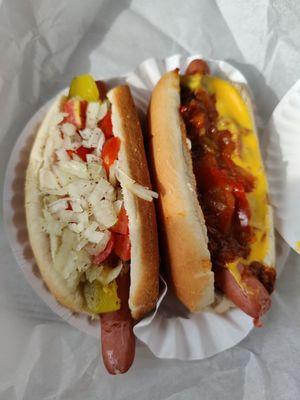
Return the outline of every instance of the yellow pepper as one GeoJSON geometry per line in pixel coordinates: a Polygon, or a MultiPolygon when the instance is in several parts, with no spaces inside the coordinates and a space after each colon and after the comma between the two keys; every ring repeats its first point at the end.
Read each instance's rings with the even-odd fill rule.
{"type": "Polygon", "coordinates": [[[80,75],[76,77],[74,77],[71,83],[69,91],[69,97],[79,97],[83,99],[84,100],[94,102],[99,101],[99,91],[96,83],[92,76],[88,74],[83,74],[85,75],[80,75]]]}
{"type": "Polygon", "coordinates": [[[99,314],[116,311],[120,309],[120,300],[117,294],[117,284],[115,280],[103,287],[99,281],[96,280],[91,283],[86,282],[84,286],[84,295],[86,302],[88,310],[93,313],[99,314]]]}

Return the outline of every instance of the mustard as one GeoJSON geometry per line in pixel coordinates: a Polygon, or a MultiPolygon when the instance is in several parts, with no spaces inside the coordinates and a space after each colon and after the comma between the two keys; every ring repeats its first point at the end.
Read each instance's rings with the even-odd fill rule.
{"type": "Polygon", "coordinates": [[[236,149],[231,158],[236,164],[252,174],[255,178],[255,187],[247,196],[251,211],[250,226],[253,228],[254,238],[249,256],[245,259],[240,259],[232,263],[228,263],[227,267],[239,283],[240,279],[240,274],[237,267],[238,262],[249,264],[253,261],[263,262],[267,254],[269,246],[269,230],[270,224],[268,212],[268,204],[267,199],[268,187],[259,148],[258,138],[256,136],[251,115],[247,106],[238,89],[229,82],[217,77],[208,75],[198,76],[200,74],[195,74],[193,79],[191,74],[181,78],[181,83],[193,90],[199,88],[203,88],[216,95],[216,107],[218,114],[217,128],[221,130],[227,129],[231,132],[233,141],[236,143],[236,149]]]}
{"type": "Polygon", "coordinates": [[[232,85],[228,82],[218,77],[204,76],[203,83],[210,93],[215,93],[216,97],[216,106],[219,116],[217,125],[219,129],[227,129],[232,133],[234,142],[238,144],[232,156],[232,160],[239,166],[252,174],[255,178],[255,187],[247,196],[250,206],[251,212],[250,225],[253,229],[254,237],[250,253],[246,260],[239,260],[234,263],[229,263],[228,268],[236,273],[235,267],[231,264],[236,264],[241,261],[249,265],[253,261],[263,262],[267,254],[269,246],[269,229],[267,197],[268,189],[266,178],[260,153],[258,139],[256,135],[251,115],[248,108],[239,91],[232,85]]]}

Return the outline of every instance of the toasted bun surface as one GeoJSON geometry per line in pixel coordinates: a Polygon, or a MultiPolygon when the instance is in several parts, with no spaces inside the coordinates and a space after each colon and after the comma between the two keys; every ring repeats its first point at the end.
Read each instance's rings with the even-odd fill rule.
{"type": "MultiPolygon", "coordinates": [[[[131,266],[130,273],[131,281],[129,301],[129,306],[133,316],[136,320],[140,318],[154,307],[156,303],[158,295],[158,277],[159,261],[157,231],[154,204],[144,200],[134,195],[123,186],[124,205],[129,219],[129,226],[131,245],[131,266]]],[[[120,149],[119,156],[119,167],[130,177],[138,183],[150,189],[151,185],[146,159],[141,128],[135,106],[128,86],[119,86],[108,92],[108,97],[112,105],[112,119],[114,135],[120,138],[123,144],[120,149]]]]}
{"type": "MultiPolygon", "coordinates": [[[[38,132],[32,149],[26,174],[25,197],[26,217],[30,243],[37,263],[44,281],[55,298],[63,305],[75,312],[88,312],[85,307],[85,302],[80,288],[71,290],[67,285],[67,281],[54,269],[50,251],[49,236],[42,230],[42,198],[39,188],[39,171],[43,161],[43,150],[53,117],[59,110],[61,98],[58,98],[49,111],[42,123],[38,132]]],[[[129,225],[131,245],[131,266],[130,273],[131,281],[129,303],[133,318],[138,319],[154,307],[158,296],[158,271],[159,261],[156,222],[153,202],[148,202],[135,196],[124,187],[123,191],[125,208],[129,218],[129,225]]],[[[108,95],[112,105],[112,117],[114,134],[120,138],[122,143],[119,154],[119,166],[124,172],[137,182],[144,186],[150,187],[150,181],[144,149],[141,129],[135,107],[128,86],[122,86],[111,90],[108,95]]]]}
{"type": "Polygon", "coordinates": [[[214,278],[211,269],[211,265],[206,228],[203,214],[198,201],[196,191],[196,184],[193,172],[191,155],[186,142],[186,133],[184,124],[179,114],[180,100],[180,84],[178,72],[173,71],[165,74],[160,80],[154,89],[152,94],[149,113],[151,135],[150,144],[156,188],[159,193],[160,220],[164,237],[171,281],[176,295],[187,308],[192,311],[197,311],[211,304],[214,299],[214,278]]]}

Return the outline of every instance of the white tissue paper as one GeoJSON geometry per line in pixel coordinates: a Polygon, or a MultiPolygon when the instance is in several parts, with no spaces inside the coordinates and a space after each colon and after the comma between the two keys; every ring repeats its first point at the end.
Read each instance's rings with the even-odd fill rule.
{"type": "MultiPolygon", "coordinates": [[[[124,0],[117,2],[106,0],[65,0],[37,1],[0,0],[0,186],[3,191],[5,173],[12,150],[27,122],[37,110],[70,82],[74,75],[89,72],[98,78],[122,76],[150,57],[163,58],[175,53],[194,54],[201,52],[205,58],[225,60],[242,72],[253,92],[260,122],[259,127],[263,128],[280,100],[299,78],[300,52],[299,1],[257,0],[253,2],[217,0],[213,1],[199,0],[124,0]]],[[[212,357],[197,361],[162,360],[156,357],[138,340],[135,361],[127,374],[116,377],[107,375],[101,359],[99,340],[71,326],[49,308],[29,285],[10,248],[4,229],[3,219],[8,220],[9,208],[19,203],[28,151],[19,152],[21,161],[11,177],[16,196],[4,203],[1,195],[0,237],[0,400],[36,400],[47,399],[66,400],[97,399],[134,400],[150,398],[154,400],[204,399],[225,400],[298,400],[300,396],[299,371],[300,337],[299,296],[300,278],[299,255],[292,251],[277,282],[272,299],[273,305],[265,319],[263,329],[253,329],[247,337],[235,346],[212,357]]],[[[18,233],[19,244],[17,258],[22,262],[31,256],[29,248],[22,254],[26,230],[21,227],[18,233]]],[[[278,265],[282,265],[289,248],[278,240],[278,265]]],[[[84,331],[90,329],[98,335],[98,327],[85,322],[84,331]]],[[[11,228],[23,218],[22,214],[15,213],[11,228]]],[[[42,290],[41,279],[36,277],[36,291],[42,290]]],[[[16,234],[8,230],[8,237],[16,234]]],[[[162,306],[167,312],[167,301],[162,306]]]]}

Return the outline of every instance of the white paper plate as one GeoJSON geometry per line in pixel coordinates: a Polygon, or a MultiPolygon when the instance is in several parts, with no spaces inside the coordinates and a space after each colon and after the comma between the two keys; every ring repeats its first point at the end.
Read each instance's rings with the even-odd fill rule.
{"type": "MultiPolygon", "coordinates": [[[[162,358],[173,358],[189,360],[206,358],[231,347],[235,345],[243,339],[253,327],[252,319],[236,309],[230,311],[223,316],[211,314],[206,312],[201,314],[189,314],[169,292],[166,296],[167,285],[162,281],[160,298],[155,311],[148,317],[135,326],[135,333],[138,338],[147,345],[156,356],[162,358]]],[[[27,234],[24,207],[24,187],[25,173],[32,142],[39,125],[50,105],[51,100],[37,112],[26,125],[14,147],[7,168],[4,189],[4,219],[10,245],[18,263],[30,285],[55,313],[59,315],[71,325],[92,336],[99,338],[100,334],[99,322],[90,320],[87,316],[73,313],[63,307],[53,298],[40,278],[30,247],[27,234]]],[[[130,84],[137,106],[145,117],[152,88],[163,73],[178,67],[183,71],[190,60],[199,56],[186,58],[175,55],[164,60],[147,60],[140,65],[134,73],[128,75],[126,80],[130,84]]],[[[228,63],[210,60],[210,65],[212,72],[239,82],[246,83],[245,79],[241,73],[228,63]]],[[[287,257],[289,249],[282,240],[277,240],[277,267],[282,268],[287,257]]],[[[124,78],[117,78],[110,81],[113,85],[124,83],[124,78]]]]}
{"type": "Polygon", "coordinates": [[[291,247],[300,254],[300,79],[287,93],[282,99],[274,111],[269,121],[266,131],[266,139],[264,142],[264,150],[267,169],[269,178],[271,201],[275,211],[275,224],[276,228],[291,247]]]}

